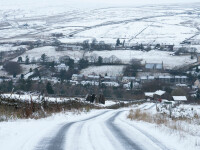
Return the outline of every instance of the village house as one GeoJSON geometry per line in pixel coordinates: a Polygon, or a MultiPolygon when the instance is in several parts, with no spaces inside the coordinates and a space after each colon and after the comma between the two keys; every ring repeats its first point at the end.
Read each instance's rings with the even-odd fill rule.
{"type": "Polygon", "coordinates": [[[143,83],[150,82],[156,79],[155,78],[154,76],[143,76],[141,77],[140,78],[140,82],[143,83]]]}
{"type": "Polygon", "coordinates": [[[82,81],[84,79],[84,75],[79,74],[81,75],[77,74],[73,74],[72,77],[72,81],[82,81]]]}
{"type": "Polygon", "coordinates": [[[75,85],[80,84],[78,83],[80,82],[71,80],[69,81],[71,85],[75,85]]]}
{"type": "Polygon", "coordinates": [[[56,50],[57,51],[68,51],[69,50],[74,51],[78,51],[83,49],[83,47],[82,46],[72,45],[61,45],[57,47],[56,50]]]}
{"type": "Polygon", "coordinates": [[[86,79],[90,81],[99,81],[100,77],[100,76],[93,75],[90,75],[86,76],[86,79]]]}
{"type": "Polygon", "coordinates": [[[162,82],[167,83],[171,83],[173,81],[171,79],[174,77],[168,76],[158,76],[159,81],[162,82]]]}
{"type": "Polygon", "coordinates": [[[122,79],[122,83],[127,83],[135,81],[136,78],[134,77],[130,77],[124,76],[122,79]]]}
{"type": "MultiPolygon", "coordinates": [[[[126,89],[131,89],[131,84],[131,82],[127,82],[129,83],[123,84],[123,88],[126,89]]],[[[139,88],[140,86],[141,85],[137,82],[133,82],[132,85],[133,87],[132,88],[135,89],[139,88]]]]}
{"type": "Polygon", "coordinates": [[[146,99],[150,99],[151,100],[156,99],[157,100],[163,98],[163,96],[164,96],[166,92],[161,90],[158,90],[154,92],[145,92],[144,94],[146,99]]]}
{"type": "Polygon", "coordinates": [[[187,102],[187,97],[185,96],[173,96],[173,99],[176,103],[180,103],[187,102]]]}
{"type": "Polygon", "coordinates": [[[115,76],[105,76],[103,79],[103,81],[107,82],[108,80],[108,82],[113,81],[117,81],[117,77],[115,76]]]}
{"type": "Polygon", "coordinates": [[[175,83],[183,83],[183,84],[187,82],[187,76],[175,76],[174,79],[175,79],[175,83]]]}
{"type": "Polygon", "coordinates": [[[62,63],[63,64],[60,64],[56,66],[55,67],[58,72],[60,72],[62,70],[68,71],[69,70],[69,66],[66,66],[66,65],[62,63]]]}
{"type": "Polygon", "coordinates": [[[146,63],[145,61],[145,69],[149,71],[154,71],[152,70],[156,71],[154,70],[160,70],[158,71],[164,70],[163,62],[161,63],[146,63]]]}
{"type": "Polygon", "coordinates": [[[93,81],[81,81],[81,85],[85,86],[86,85],[99,86],[99,82],[93,81]]]}
{"type": "Polygon", "coordinates": [[[102,82],[102,85],[113,87],[119,87],[120,86],[119,83],[115,82],[102,82]]]}

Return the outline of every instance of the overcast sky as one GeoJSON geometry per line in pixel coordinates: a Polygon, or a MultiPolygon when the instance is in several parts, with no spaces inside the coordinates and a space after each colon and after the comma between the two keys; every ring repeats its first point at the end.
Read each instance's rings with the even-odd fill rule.
{"type": "Polygon", "coordinates": [[[200,2],[200,0],[0,0],[0,10],[6,8],[15,8],[38,7],[42,7],[51,6],[49,7],[58,6],[67,6],[80,8],[84,8],[103,7],[110,7],[127,6],[131,6],[146,5],[165,4],[175,4],[173,3],[179,4],[200,2]]]}

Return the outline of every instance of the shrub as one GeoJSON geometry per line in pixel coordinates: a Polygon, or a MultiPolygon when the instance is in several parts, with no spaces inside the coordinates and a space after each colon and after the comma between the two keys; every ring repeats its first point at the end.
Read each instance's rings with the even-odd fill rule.
{"type": "Polygon", "coordinates": [[[16,75],[20,73],[21,71],[21,67],[19,63],[10,61],[10,62],[5,63],[4,67],[7,72],[12,75],[16,75]]]}

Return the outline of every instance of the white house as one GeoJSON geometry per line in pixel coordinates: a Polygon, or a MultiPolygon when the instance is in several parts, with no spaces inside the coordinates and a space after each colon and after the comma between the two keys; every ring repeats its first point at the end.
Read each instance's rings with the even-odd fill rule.
{"type": "Polygon", "coordinates": [[[187,101],[187,97],[185,96],[173,96],[173,100],[176,102],[186,102],[187,101]]]}
{"type": "Polygon", "coordinates": [[[119,84],[116,82],[102,82],[103,85],[113,87],[119,87],[119,84]]]}
{"type": "Polygon", "coordinates": [[[74,81],[78,81],[82,80],[84,76],[80,74],[81,75],[75,74],[72,75],[72,80],[74,81]]]}
{"type": "Polygon", "coordinates": [[[134,77],[130,77],[124,76],[122,79],[123,84],[124,83],[126,83],[130,82],[135,81],[136,78],[134,77]]]}
{"type": "Polygon", "coordinates": [[[61,70],[65,70],[68,71],[69,67],[70,66],[66,66],[65,64],[61,64],[56,66],[55,67],[59,73],[61,70]]]}

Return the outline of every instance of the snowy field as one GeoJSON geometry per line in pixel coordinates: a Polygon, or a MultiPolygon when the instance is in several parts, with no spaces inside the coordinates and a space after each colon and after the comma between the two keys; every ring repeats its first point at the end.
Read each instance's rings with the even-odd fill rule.
{"type": "MultiPolygon", "coordinates": [[[[198,7],[200,4],[198,0],[192,0],[188,5],[186,0],[158,0],[150,0],[152,1],[144,0],[137,1],[135,0],[99,1],[85,0],[87,1],[75,0],[59,0],[59,2],[43,0],[30,0],[25,2],[24,0],[0,0],[0,42],[34,41],[40,39],[45,41],[54,38],[51,33],[63,33],[63,37],[58,38],[62,43],[75,42],[81,42],[95,38],[99,41],[104,41],[107,43],[115,43],[117,38],[119,38],[127,44],[140,43],[154,44],[159,43],[173,44],[178,45],[186,39],[199,40],[200,38],[200,23],[199,18],[200,10],[198,7]]],[[[38,60],[44,52],[52,60],[57,60],[61,56],[67,55],[76,60],[76,61],[85,56],[90,56],[94,53],[105,58],[110,56],[115,55],[125,63],[127,63],[132,59],[142,59],[143,63],[147,62],[152,63],[152,62],[159,63],[163,61],[166,68],[171,68],[178,66],[186,65],[192,63],[197,60],[190,60],[190,56],[184,56],[178,57],[174,56],[170,56],[168,52],[164,52],[152,51],[148,52],[130,51],[108,51],[87,53],[85,54],[79,51],[56,52],[54,47],[46,46],[47,47],[36,48],[23,54],[23,60],[27,56],[29,56],[30,60],[38,60]]],[[[18,49],[11,44],[4,45],[0,45],[0,51],[6,51],[18,49]]],[[[200,46],[197,45],[198,53],[200,50],[200,46]]]]}
{"type": "MultiPolygon", "coordinates": [[[[196,59],[191,60],[190,56],[173,56],[169,54],[173,54],[170,52],[160,51],[154,50],[147,52],[140,51],[126,50],[117,50],[115,51],[94,51],[93,53],[104,58],[107,57],[114,55],[120,59],[125,63],[129,63],[131,59],[141,59],[143,64],[148,63],[161,63],[163,62],[165,68],[173,68],[177,66],[180,67],[180,66],[190,64],[196,62],[196,59]]],[[[91,52],[90,55],[92,55],[91,52]]]]}
{"type": "Polygon", "coordinates": [[[79,73],[86,75],[94,75],[92,74],[96,75],[100,75],[104,76],[106,74],[109,76],[119,76],[123,74],[123,70],[124,66],[91,66],[93,67],[89,67],[85,69],[81,70],[81,72],[79,73]]]}
{"type": "MultiPolygon", "coordinates": [[[[25,61],[26,57],[27,56],[28,56],[30,61],[32,62],[33,61],[40,61],[41,57],[42,54],[46,54],[49,59],[49,60],[54,61],[58,61],[59,57],[66,56],[66,55],[75,60],[78,60],[83,57],[83,51],[57,51],[56,52],[55,47],[49,46],[44,46],[46,47],[35,48],[31,50],[27,51],[21,55],[23,61],[25,61]]],[[[15,58],[14,61],[17,61],[18,58],[15,58]]]]}
{"type": "MultiPolygon", "coordinates": [[[[48,56],[50,60],[58,61],[59,57],[67,55],[68,56],[76,61],[77,61],[85,56],[89,58],[94,55],[98,57],[99,56],[106,58],[113,56],[113,55],[122,60],[123,61],[121,62],[126,64],[130,62],[130,60],[134,59],[138,59],[142,60],[143,65],[145,62],[150,63],[161,63],[163,62],[165,68],[170,68],[179,67],[183,65],[187,65],[193,63],[197,61],[196,59],[191,60],[190,55],[186,56],[171,56],[172,52],[171,52],[152,50],[148,52],[129,50],[123,50],[103,51],[98,51],[88,52],[84,53],[84,51],[57,51],[56,52],[55,47],[47,46],[46,47],[42,47],[33,49],[25,52],[22,56],[22,57],[24,61],[27,55],[31,61],[38,60],[40,59],[42,54],[44,53],[48,56]]],[[[82,71],[85,73],[91,73],[98,70],[97,68],[101,69],[98,72],[99,73],[102,71],[102,73],[106,72],[102,70],[103,67],[98,67],[94,68],[90,67],[90,68],[82,71]]],[[[113,72],[113,74],[120,73],[122,69],[122,65],[118,67],[113,67],[117,69],[113,72]]],[[[106,69],[108,72],[112,72],[110,71],[115,69],[108,68],[106,69]]],[[[15,58],[14,61],[17,61],[17,58],[15,58]]]]}
{"type": "Polygon", "coordinates": [[[165,43],[178,44],[184,40],[191,37],[196,34],[199,35],[199,24],[200,26],[199,15],[200,11],[198,8],[199,4],[192,4],[200,1],[196,0],[189,1],[190,5],[185,3],[189,2],[185,0],[175,0],[177,1],[169,0],[150,0],[152,1],[144,0],[137,1],[135,0],[99,1],[85,0],[87,1],[75,0],[59,0],[59,2],[51,0],[47,1],[48,0],[30,0],[25,2],[24,0],[0,0],[0,41],[5,42],[11,41],[44,39],[46,40],[50,38],[52,33],[63,33],[65,36],[59,39],[63,42],[80,42],[87,39],[91,40],[91,39],[95,38],[99,41],[103,41],[111,43],[115,43],[117,38],[120,38],[124,40],[128,43],[144,42],[145,43],[165,43]],[[69,37],[70,34],[73,37],[69,37]]]}

